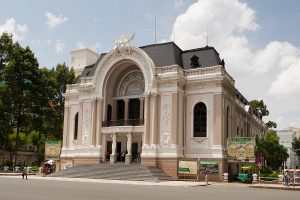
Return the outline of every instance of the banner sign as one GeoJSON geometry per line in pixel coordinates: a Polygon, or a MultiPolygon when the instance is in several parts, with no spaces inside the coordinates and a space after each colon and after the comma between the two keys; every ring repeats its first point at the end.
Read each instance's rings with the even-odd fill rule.
{"type": "Polygon", "coordinates": [[[45,144],[45,158],[49,159],[52,158],[59,158],[60,156],[61,146],[61,142],[59,141],[46,141],[45,144]]]}
{"type": "Polygon", "coordinates": [[[229,138],[227,144],[227,156],[228,162],[239,162],[237,161],[244,162],[255,162],[255,152],[254,154],[255,146],[255,138],[247,137],[237,137],[233,138],[229,138]]]}
{"type": "Polygon", "coordinates": [[[195,174],[196,176],[197,172],[197,161],[179,161],[178,168],[178,173],[185,174],[195,174]]]}
{"type": "Polygon", "coordinates": [[[215,175],[219,173],[219,164],[218,162],[214,162],[200,161],[199,164],[199,170],[200,174],[205,174],[205,170],[206,171],[209,173],[207,174],[211,174],[215,175]]]}

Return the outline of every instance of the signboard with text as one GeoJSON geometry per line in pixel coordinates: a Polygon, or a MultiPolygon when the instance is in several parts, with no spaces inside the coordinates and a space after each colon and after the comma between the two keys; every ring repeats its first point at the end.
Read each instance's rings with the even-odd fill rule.
{"type": "Polygon", "coordinates": [[[205,171],[209,172],[207,173],[209,174],[213,174],[215,175],[219,173],[219,164],[220,163],[216,162],[200,161],[199,164],[199,170],[200,174],[205,174],[205,171]]]}
{"type": "Polygon", "coordinates": [[[197,173],[197,161],[179,161],[178,166],[178,173],[183,174],[192,174],[196,175],[197,173]]]}
{"type": "Polygon", "coordinates": [[[60,156],[61,146],[61,142],[59,141],[46,141],[45,144],[45,158],[48,159],[53,159],[57,158],[57,160],[60,156]]]}
{"type": "Polygon", "coordinates": [[[233,138],[229,138],[227,144],[227,156],[228,162],[255,162],[255,152],[254,154],[255,148],[255,138],[247,137],[235,137],[233,138]]]}

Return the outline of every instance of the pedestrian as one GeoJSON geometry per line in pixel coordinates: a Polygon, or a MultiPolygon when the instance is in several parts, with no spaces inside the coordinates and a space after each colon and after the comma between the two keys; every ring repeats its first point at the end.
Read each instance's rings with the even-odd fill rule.
{"type": "Polygon", "coordinates": [[[27,172],[26,168],[24,168],[22,174],[22,178],[23,180],[26,176],[26,181],[28,179],[27,176],[27,172]]]}
{"type": "Polygon", "coordinates": [[[205,182],[207,186],[208,184],[208,177],[209,169],[207,167],[205,170],[205,182]]]}

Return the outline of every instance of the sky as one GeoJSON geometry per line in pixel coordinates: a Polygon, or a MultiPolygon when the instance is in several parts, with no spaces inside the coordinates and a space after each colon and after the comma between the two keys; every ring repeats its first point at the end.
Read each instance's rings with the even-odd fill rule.
{"type": "Polygon", "coordinates": [[[130,35],[135,33],[133,45],[138,47],[155,43],[155,17],[156,19],[156,43],[174,41],[182,50],[206,46],[208,33],[208,45],[214,47],[225,61],[228,73],[234,78],[236,87],[248,100],[257,99],[263,99],[271,114],[263,119],[266,123],[269,119],[278,123],[278,129],[283,129],[289,126],[300,127],[300,0],[166,0],[128,0],[124,1],[84,0],[46,0],[40,1],[28,0],[24,1],[10,0],[0,0],[0,33],[9,32],[13,34],[13,39],[25,46],[30,46],[38,60],[41,67],[53,68],[59,63],[70,63],[70,51],[82,48],[89,48],[98,53],[109,52],[114,46],[114,40],[124,33],[130,35]]]}

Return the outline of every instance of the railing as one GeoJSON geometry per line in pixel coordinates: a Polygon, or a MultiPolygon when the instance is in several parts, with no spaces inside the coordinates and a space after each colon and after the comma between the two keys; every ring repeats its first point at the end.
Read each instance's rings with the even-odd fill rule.
{"type": "Polygon", "coordinates": [[[118,126],[139,126],[144,125],[144,119],[130,119],[126,120],[119,120],[107,121],[103,121],[102,124],[103,127],[118,126]]]}

